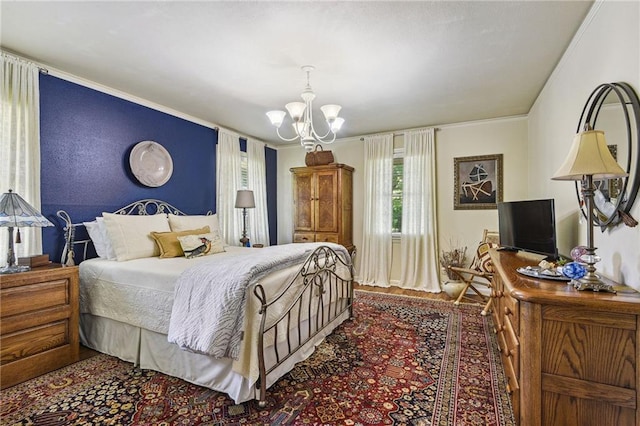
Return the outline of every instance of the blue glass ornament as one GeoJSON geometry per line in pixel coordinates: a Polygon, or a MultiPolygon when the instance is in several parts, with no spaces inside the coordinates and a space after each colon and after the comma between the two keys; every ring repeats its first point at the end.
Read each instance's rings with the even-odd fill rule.
{"type": "Polygon", "coordinates": [[[562,272],[565,276],[574,280],[577,280],[585,276],[587,272],[586,268],[583,264],[576,262],[570,262],[563,266],[562,272]]]}

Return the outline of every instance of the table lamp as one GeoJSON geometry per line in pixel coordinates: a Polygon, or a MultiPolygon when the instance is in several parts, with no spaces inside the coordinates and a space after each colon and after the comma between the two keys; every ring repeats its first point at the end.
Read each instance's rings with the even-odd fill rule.
{"type": "Polygon", "coordinates": [[[246,224],[247,208],[255,208],[255,204],[254,195],[252,190],[238,190],[236,198],[235,207],[243,209],[243,228],[242,237],[240,240],[242,246],[246,246],[249,240],[247,237],[246,224]]]}
{"type": "Polygon", "coordinates": [[[584,277],[574,281],[574,287],[579,290],[587,290],[616,292],[610,284],[603,282],[596,273],[595,263],[601,260],[595,253],[593,238],[594,216],[594,200],[595,188],[593,184],[593,178],[606,179],[623,177],[628,175],[619,165],[609,151],[603,131],[593,129],[586,123],[585,130],[575,136],[569,153],[565,161],[552,178],[554,180],[568,180],[581,181],[581,190],[587,213],[587,242],[586,253],[579,259],[585,263],[587,272],[584,277]]]}
{"type": "Polygon", "coordinates": [[[16,265],[16,261],[14,249],[13,233],[14,227],[17,228],[16,243],[20,243],[21,239],[19,227],[38,227],[55,226],[20,196],[10,189],[7,193],[2,194],[0,198],[0,227],[8,227],[9,236],[7,258],[7,266],[0,268],[0,274],[14,273],[27,271],[31,267],[24,265],[16,265]]]}

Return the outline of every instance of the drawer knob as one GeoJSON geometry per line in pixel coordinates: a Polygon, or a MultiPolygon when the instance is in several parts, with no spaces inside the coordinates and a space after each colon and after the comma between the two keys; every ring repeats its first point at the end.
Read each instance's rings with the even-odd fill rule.
{"type": "Polygon", "coordinates": [[[505,306],[504,309],[505,315],[511,315],[512,313],[512,312],[510,308],[505,306]]]}

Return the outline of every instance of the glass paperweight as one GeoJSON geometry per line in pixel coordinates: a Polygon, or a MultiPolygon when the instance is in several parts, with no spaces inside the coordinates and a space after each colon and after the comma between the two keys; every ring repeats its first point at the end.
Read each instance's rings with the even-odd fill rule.
{"type": "Polygon", "coordinates": [[[585,276],[587,272],[586,267],[580,263],[576,262],[570,262],[565,265],[562,269],[562,273],[567,277],[573,280],[577,280],[585,276]]]}
{"type": "Polygon", "coordinates": [[[571,258],[575,261],[580,261],[582,256],[586,254],[586,247],[584,246],[576,246],[571,250],[570,254],[571,258]]]}

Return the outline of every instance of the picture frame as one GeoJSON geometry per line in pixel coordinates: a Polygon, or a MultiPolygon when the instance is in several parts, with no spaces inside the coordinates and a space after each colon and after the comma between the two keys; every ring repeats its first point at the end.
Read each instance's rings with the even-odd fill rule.
{"type": "Polygon", "coordinates": [[[494,154],[490,155],[460,157],[454,158],[454,210],[497,209],[497,203],[503,201],[503,154],[494,154]]]}

